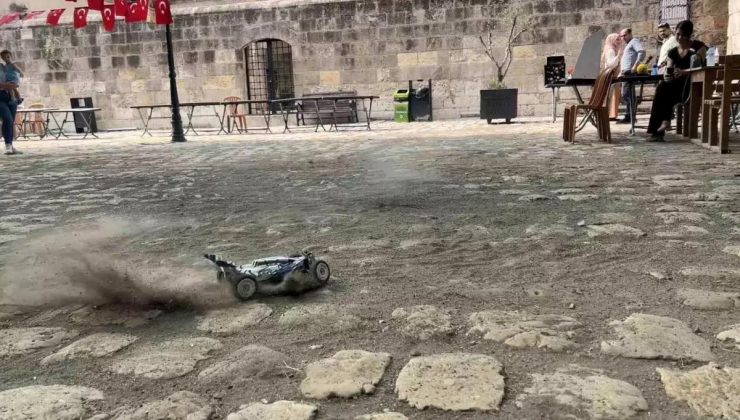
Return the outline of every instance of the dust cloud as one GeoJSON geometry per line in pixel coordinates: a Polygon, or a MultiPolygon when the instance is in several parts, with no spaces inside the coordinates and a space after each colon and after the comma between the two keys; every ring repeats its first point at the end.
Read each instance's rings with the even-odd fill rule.
{"type": "Polygon", "coordinates": [[[134,255],[126,251],[126,244],[135,237],[169,226],[153,220],[136,222],[120,219],[101,219],[93,223],[67,227],[23,241],[17,242],[14,249],[5,257],[0,270],[0,304],[38,306],[58,306],[75,303],[102,304],[120,304],[145,307],[150,306],[171,305],[177,307],[205,307],[223,305],[235,301],[226,287],[215,282],[215,272],[205,267],[184,266],[158,259],[154,262],[145,255],[134,255]]]}

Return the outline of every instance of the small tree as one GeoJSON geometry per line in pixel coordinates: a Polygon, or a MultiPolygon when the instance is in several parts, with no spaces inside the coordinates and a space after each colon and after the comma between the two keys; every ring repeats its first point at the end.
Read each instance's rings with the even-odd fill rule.
{"type": "Polygon", "coordinates": [[[523,8],[510,5],[506,5],[501,13],[496,13],[496,21],[491,20],[486,24],[487,34],[481,35],[479,38],[486,54],[494,64],[496,68],[496,79],[491,82],[491,88],[496,89],[500,89],[505,88],[504,80],[508,72],[513,59],[513,44],[521,35],[530,30],[533,20],[530,14],[526,13],[523,8]]]}

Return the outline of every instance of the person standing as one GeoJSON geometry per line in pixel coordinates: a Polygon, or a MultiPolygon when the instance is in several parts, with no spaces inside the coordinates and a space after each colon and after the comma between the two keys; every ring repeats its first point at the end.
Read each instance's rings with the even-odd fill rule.
{"type": "Polygon", "coordinates": [[[6,81],[7,64],[0,63],[0,117],[2,128],[2,134],[5,145],[5,155],[11,155],[19,153],[14,147],[13,144],[15,117],[17,109],[17,103],[13,100],[10,92],[16,90],[19,85],[6,81]]]}
{"type": "MultiPolygon", "coordinates": [[[[618,33],[613,33],[606,37],[602,52],[602,67],[605,68],[615,67],[620,64],[622,50],[624,45],[620,36],[618,33]]],[[[615,121],[618,117],[618,109],[621,98],[620,90],[621,88],[618,83],[614,83],[610,88],[608,103],[609,118],[615,121]]]]}
{"type": "MultiPolygon", "coordinates": [[[[620,31],[620,38],[624,41],[625,45],[621,60],[621,68],[620,76],[636,74],[638,65],[642,63],[645,58],[646,52],[639,39],[633,37],[631,29],[627,28],[620,31]]],[[[617,123],[630,123],[635,116],[631,114],[634,106],[633,87],[633,83],[622,83],[622,94],[623,100],[627,105],[627,112],[624,118],[617,123]]]]}
{"type": "Polygon", "coordinates": [[[659,53],[658,63],[659,69],[659,73],[663,75],[666,64],[668,53],[671,49],[675,48],[678,44],[678,42],[673,34],[669,24],[666,22],[658,26],[658,32],[659,38],[663,41],[659,53]]]}

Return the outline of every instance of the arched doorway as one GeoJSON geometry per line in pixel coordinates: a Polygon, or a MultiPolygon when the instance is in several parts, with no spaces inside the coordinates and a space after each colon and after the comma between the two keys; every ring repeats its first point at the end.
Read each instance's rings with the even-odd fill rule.
{"type": "MultiPolygon", "coordinates": [[[[289,98],[295,97],[292,62],[292,50],[290,44],[278,39],[262,39],[249,44],[244,48],[246,63],[247,97],[251,100],[269,100],[289,98]]],[[[250,113],[259,113],[267,111],[269,107],[252,105],[248,108],[250,113]]],[[[271,112],[275,112],[277,107],[272,107],[271,112]]]]}

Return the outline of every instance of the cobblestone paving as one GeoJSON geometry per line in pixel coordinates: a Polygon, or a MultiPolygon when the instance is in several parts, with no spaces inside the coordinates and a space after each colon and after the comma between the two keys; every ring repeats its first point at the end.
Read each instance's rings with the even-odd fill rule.
{"type": "Polygon", "coordinates": [[[720,156],[678,139],[659,145],[628,137],[616,127],[614,144],[597,143],[593,131],[578,134],[583,143],[568,145],[559,140],[560,124],[533,123],[489,126],[477,119],[402,126],[379,122],[372,132],[261,134],[193,137],[185,144],[169,144],[166,138],[106,135],[103,139],[17,142],[24,155],[0,158],[0,419],[48,418],[337,419],[635,418],[644,419],[740,418],[739,354],[740,294],[740,157],[720,156]],[[202,253],[218,253],[237,261],[307,249],[327,259],[333,276],[327,287],[299,296],[259,298],[238,304],[220,284],[202,253]]]}

